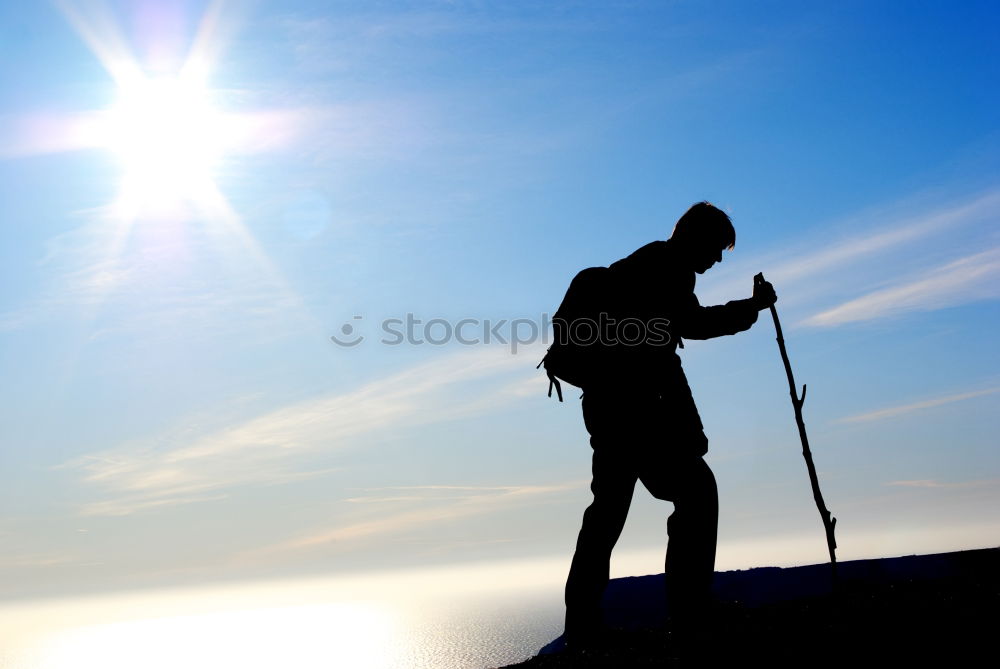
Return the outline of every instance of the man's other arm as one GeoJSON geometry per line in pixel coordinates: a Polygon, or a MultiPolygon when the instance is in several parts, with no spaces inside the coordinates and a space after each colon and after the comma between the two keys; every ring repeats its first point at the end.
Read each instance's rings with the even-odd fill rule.
{"type": "Polygon", "coordinates": [[[700,305],[696,296],[692,292],[689,299],[675,312],[674,331],[680,338],[695,339],[707,339],[725,335],[730,335],[747,330],[756,322],[759,309],[756,301],[752,298],[731,301],[723,305],[704,307],[700,305]]]}
{"type": "Polygon", "coordinates": [[[756,322],[759,311],[773,305],[777,299],[770,282],[755,288],[752,298],[731,301],[723,305],[705,307],[701,306],[695,294],[691,292],[682,298],[675,313],[674,331],[682,338],[695,339],[704,339],[733,334],[747,330],[756,322]]]}

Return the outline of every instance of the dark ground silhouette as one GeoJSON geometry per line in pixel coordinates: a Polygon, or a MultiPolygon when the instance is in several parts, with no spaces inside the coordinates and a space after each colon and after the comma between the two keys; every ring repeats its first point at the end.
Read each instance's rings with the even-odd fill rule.
{"type": "Polygon", "coordinates": [[[663,575],[613,580],[605,593],[604,606],[611,630],[605,643],[583,653],[561,652],[561,637],[542,649],[542,654],[512,667],[539,668],[585,667],[742,666],[752,662],[765,666],[838,667],[894,666],[960,666],[967,663],[991,665],[996,662],[996,637],[1000,620],[1000,548],[840,563],[840,587],[831,589],[829,564],[784,569],[768,568],[718,573],[713,588],[717,602],[712,614],[713,623],[695,650],[680,655],[663,629],[666,612],[662,597],[663,575]]]}

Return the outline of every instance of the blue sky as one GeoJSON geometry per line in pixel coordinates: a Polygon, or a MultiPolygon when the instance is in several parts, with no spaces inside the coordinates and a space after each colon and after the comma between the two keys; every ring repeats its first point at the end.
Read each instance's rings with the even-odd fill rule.
{"type": "MultiPolygon", "coordinates": [[[[810,386],[805,415],[828,505],[837,517],[842,557],[866,557],[995,545],[1000,469],[996,446],[1000,369],[995,346],[1000,285],[997,10],[991,3],[556,3],[72,2],[5,5],[0,11],[0,224],[0,365],[3,387],[0,584],[16,596],[306,574],[564,557],[567,565],[588,495],[589,451],[577,400],[550,401],[537,363],[544,346],[381,344],[384,319],[539,319],[554,310],[576,270],[612,262],[653,239],[663,239],[689,204],[706,198],[729,211],[737,228],[737,248],[698,282],[703,304],[748,296],[758,270],[774,283],[796,377],[810,386]],[[161,94],[137,122],[121,104],[143,83],[183,80],[197,79],[200,114],[161,94]],[[366,339],[353,348],[332,343],[345,322],[366,339]]],[[[689,345],[682,355],[711,443],[709,459],[721,489],[720,568],[824,561],[822,527],[812,503],[771,323],[764,317],[748,334],[689,345]]],[[[620,570],[657,571],[668,509],[639,489],[621,547],[620,570]]]]}

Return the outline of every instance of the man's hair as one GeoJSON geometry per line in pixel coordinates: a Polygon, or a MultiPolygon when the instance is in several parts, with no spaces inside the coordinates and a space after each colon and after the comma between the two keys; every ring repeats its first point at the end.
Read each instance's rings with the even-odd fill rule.
{"type": "Polygon", "coordinates": [[[676,223],[671,238],[683,241],[702,240],[717,241],[720,247],[732,250],[735,246],[735,230],[729,216],[723,211],[706,201],[702,201],[695,204],[688,209],[676,223]]]}

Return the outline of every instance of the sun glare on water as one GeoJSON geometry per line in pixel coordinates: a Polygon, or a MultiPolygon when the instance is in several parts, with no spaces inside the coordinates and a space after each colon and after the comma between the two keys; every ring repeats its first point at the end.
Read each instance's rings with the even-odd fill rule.
{"type": "Polygon", "coordinates": [[[53,634],[31,653],[18,658],[29,669],[194,669],[273,669],[280,666],[295,669],[329,669],[333,667],[356,669],[389,669],[400,665],[392,660],[395,624],[391,614],[372,606],[353,604],[326,604],[212,612],[83,626],[53,634]]]}

